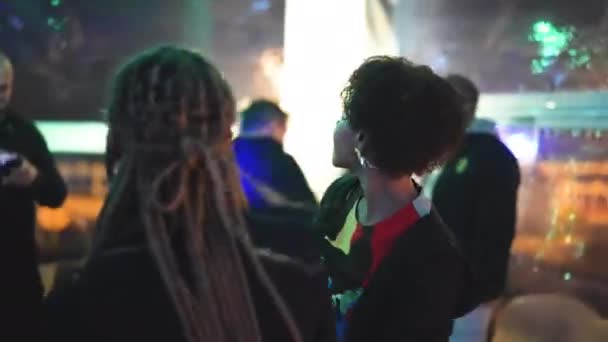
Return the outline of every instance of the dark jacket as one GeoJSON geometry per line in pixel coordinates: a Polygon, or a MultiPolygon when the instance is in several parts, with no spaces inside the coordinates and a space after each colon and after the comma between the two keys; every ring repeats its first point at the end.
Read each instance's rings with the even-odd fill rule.
{"type": "MultiPolygon", "coordinates": [[[[42,136],[30,121],[8,112],[7,116],[0,120],[0,149],[20,154],[29,160],[39,171],[39,176],[29,188],[19,188],[0,185],[0,226],[2,230],[2,237],[0,241],[0,268],[4,275],[0,284],[0,312],[9,319],[4,321],[8,329],[29,320],[36,319],[34,315],[39,309],[43,291],[38,269],[37,251],[35,239],[35,208],[37,204],[52,207],[60,207],[66,196],[66,186],[58,172],[52,157],[42,136]]],[[[0,339],[7,330],[0,323],[0,339]]]]}
{"type": "MultiPolygon", "coordinates": [[[[45,332],[48,340],[60,342],[79,341],[97,342],[166,341],[176,342],[185,341],[180,323],[151,254],[145,246],[107,252],[98,259],[91,262],[71,284],[57,289],[50,294],[46,303],[47,328],[45,332]]],[[[316,269],[309,269],[285,262],[268,259],[262,256],[265,268],[294,315],[305,341],[316,342],[335,342],[335,324],[327,287],[326,274],[316,269]]],[[[268,295],[254,276],[250,266],[246,265],[250,280],[251,289],[264,341],[274,342],[290,341],[288,333],[268,295]]]]}
{"type": "MultiPolygon", "coordinates": [[[[367,286],[351,311],[346,336],[347,342],[368,341],[388,342],[397,341],[411,341],[440,342],[448,341],[454,319],[471,310],[476,304],[469,302],[470,296],[467,289],[473,281],[472,273],[455,240],[449,230],[434,210],[430,215],[426,215],[397,238],[393,247],[372,276],[367,286]]],[[[317,221],[319,236],[324,239],[322,252],[332,278],[346,276],[340,273],[345,269],[340,266],[345,255],[328,243],[325,238],[334,239],[342,227],[347,214],[361,194],[361,190],[358,180],[352,176],[344,176],[333,184],[328,190],[321,203],[321,212],[317,221]]]]}
{"type": "Polygon", "coordinates": [[[291,213],[285,210],[280,209],[271,210],[263,213],[255,212],[249,214],[248,219],[248,226],[252,240],[257,247],[264,249],[268,249],[274,252],[287,255],[293,258],[307,263],[316,264],[320,263],[320,249],[312,229],[312,222],[307,222],[307,218],[302,217],[296,213],[291,213]]]}
{"type": "MultiPolygon", "coordinates": [[[[303,203],[315,209],[318,205],[317,201],[306,180],[303,173],[294,158],[285,152],[282,145],[270,138],[263,138],[240,137],[234,140],[233,146],[240,169],[249,176],[271,188],[282,195],[291,202],[303,203]]],[[[250,178],[242,177],[242,184],[251,208],[255,211],[267,209],[274,206],[260,192],[252,183],[250,178]]]]}
{"type": "Polygon", "coordinates": [[[466,136],[462,149],[443,169],[436,182],[433,192],[433,201],[438,211],[445,221],[452,229],[464,248],[465,252],[471,261],[478,276],[481,281],[477,290],[480,300],[485,301],[493,300],[503,293],[505,286],[511,245],[515,232],[517,197],[517,192],[520,181],[520,175],[517,160],[509,150],[495,135],[487,133],[471,133],[466,136]]]}

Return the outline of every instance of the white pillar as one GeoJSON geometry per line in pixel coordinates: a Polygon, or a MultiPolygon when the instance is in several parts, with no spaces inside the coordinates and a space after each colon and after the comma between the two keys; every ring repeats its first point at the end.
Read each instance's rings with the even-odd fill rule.
{"type": "Polygon", "coordinates": [[[444,20],[438,17],[438,12],[440,8],[448,0],[399,0],[395,8],[395,28],[398,39],[400,50],[400,54],[416,63],[429,64],[436,72],[443,73],[449,67],[447,58],[444,53],[445,48],[440,43],[437,39],[437,30],[441,28],[437,25],[445,25],[444,20]]]}
{"type": "Polygon", "coordinates": [[[285,64],[281,88],[281,104],[290,115],[289,129],[285,144],[287,149],[296,159],[301,166],[313,190],[319,197],[329,185],[341,172],[332,167],[331,160],[333,145],[333,129],[342,112],[340,96],[340,92],[347,82],[349,75],[369,56],[383,54],[397,55],[397,43],[388,17],[377,0],[286,0],[285,36],[285,64]]]}

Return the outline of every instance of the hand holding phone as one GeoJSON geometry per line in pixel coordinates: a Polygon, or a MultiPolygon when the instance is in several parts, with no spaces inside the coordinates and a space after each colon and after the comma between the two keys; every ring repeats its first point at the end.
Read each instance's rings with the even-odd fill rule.
{"type": "Polygon", "coordinates": [[[0,150],[0,178],[7,177],[12,171],[14,169],[19,167],[21,163],[21,159],[18,154],[11,152],[0,150]]]}
{"type": "Polygon", "coordinates": [[[0,154],[0,178],[2,186],[26,187],[31,185],[38,176],[38,169],[25,158],[15,153],[2,151],[0,154]]]}

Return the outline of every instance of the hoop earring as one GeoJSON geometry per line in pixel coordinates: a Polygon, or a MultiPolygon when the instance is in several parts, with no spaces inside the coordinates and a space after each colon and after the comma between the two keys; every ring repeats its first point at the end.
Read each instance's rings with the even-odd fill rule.
{"type": "Polygon", "coordinates": [[[367,160],[362,154],[359,148],[355,148],[354,150],[358,160],[361,166],[365,168],[376,169],[376,167],[367,160]]]}

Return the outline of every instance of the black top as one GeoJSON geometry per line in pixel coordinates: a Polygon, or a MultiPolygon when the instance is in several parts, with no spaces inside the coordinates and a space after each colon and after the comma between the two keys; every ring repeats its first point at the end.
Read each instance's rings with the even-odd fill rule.
{"type": "MultiPolygon", "coordinates": [[[[316,199],[307,182],[299,166],[292,156],[285,152],[282,145],[270,138],[261,137],[257,138],[241,137],[235,139],[233,144],[238,164],[241,170],[258,181],[266,185],[286,197],[289,201],[307,204],[313,208],[318,206],[316,199]]],[[[242,184],[249,203],[253,210],[267,209],[273,206],[255,188],[248,179],[243,178],[242,184]]]]}
{"type": "MultiPolygon", "coordinates": [[[[111,250],[89,264],[73,282],[55,290],[49,296],[46,303],[47,328],[44,332],[50,341],[64,342],[75,341],[102,342],[120,342],[143,341],[176,342],[185,341],[179,320],[153,258],[145,246],[111,250]]],[[[335,342],[335,322],[327,288],[326,274],[317,267],[299,266],[292,263],[268,259],[262,255],[262,260],[269,275],[291,310],[306,342],[335,342]]],[[[264,341],[275,342],[290,341],[288,332],[270,298],[251,270],[250,265],[246,265],[253,297],[264,341]]]]}
{"type": "MultiPolygon", "coordinates": [[[[449,230],[434,210],[428,215],[424,216],[397,238],[390,252],[384,257],[354,306],[351,310],[346,333],[346,341],[448,341],[454,319],[472,309],[477,304],[469,301],[471,296],[466,290],[474,280],[468,264],[460,251],[459,247],[449,230]]],[[[361,194],[361,190],[358,180],[352,176],[345,176],[334,183],[328,190],[321,204],[321,213],[317,222],[319,236],[323,238],[323,255],[333,279],[348,276],[348,270],[344,266],[345,255],[326,241],[325,236],[334,240],[342,226],[347,214],[361,194]]],[[[358,265],[348,265],[351,270],[358,265]]]]}
{"type": "Polygon", "coordinates": [[[438,211],[445,221],[452,229],[462,244],[467,255],[471,261],[482,282],[477,290],[480,300],[487,301],[494,299],[502,293],[505,287],[510,249],[515,232],[517,197],[517,191],[521,180],[517,160],[505,145],[495,135],[484,133],[467,134],[462,148],[452,161],[446,164],[436,182],[433,192],[433,201],[438,211]]]}
{"type": "Polygon", "coordinates": [[[0,225],[2,229],[2,239],[0,239],[0,268],[6,276],[0,284],[0,295],[8,293],[12,296],[16,296],[15,290],[27,296],[35,295],[42,296],[41,287],[37,269],[37,254],[35,240],[35,204],[52,207],[59,207],[66,197],[67,192],[65,184],[58,172],[52,157],[43,138],[32,122],[9,111],[5,116],[0,113],[0,149],[17,153],[28,159],[39,171],[38,177],[30,187],[22,188],[0,185],[0,225]]]}

